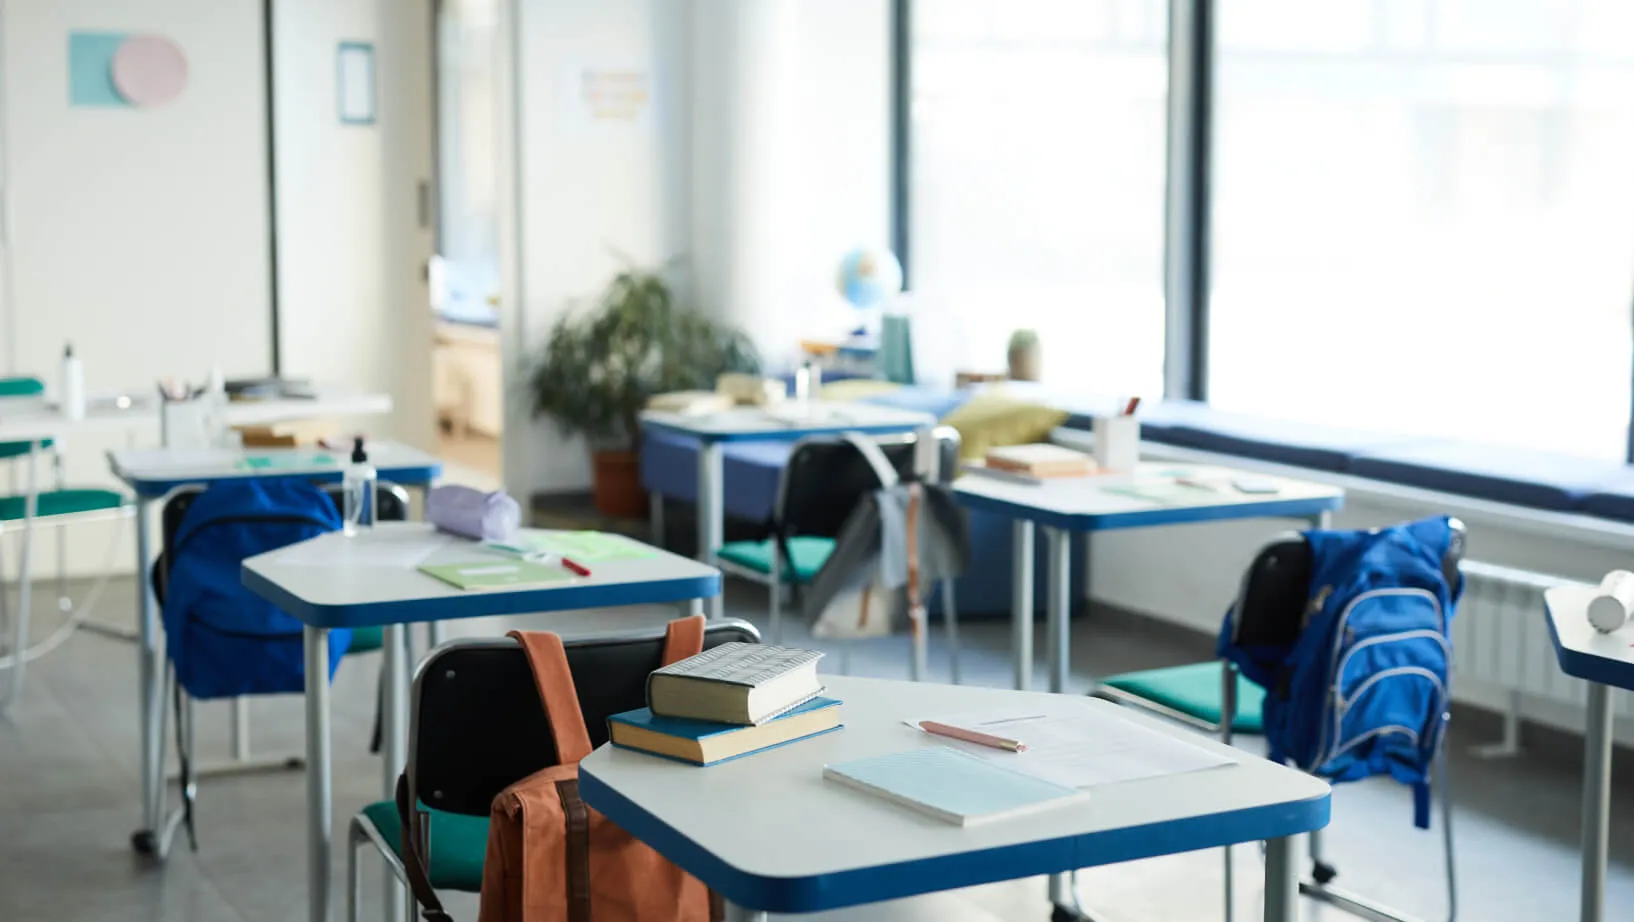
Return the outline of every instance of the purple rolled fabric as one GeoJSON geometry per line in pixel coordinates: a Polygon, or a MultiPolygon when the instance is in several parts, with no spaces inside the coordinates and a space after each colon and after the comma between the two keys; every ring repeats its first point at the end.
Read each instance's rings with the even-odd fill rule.
{"type": "Polygon", "coordinates": [[[521,521],[521,512],[518,502],[502,492],[485,493],[473,488],[457,485],[446,485],[433,488],[427,498],[427,518],[440,530],[472,539],[505,540],[517,530],[521,521]]]}

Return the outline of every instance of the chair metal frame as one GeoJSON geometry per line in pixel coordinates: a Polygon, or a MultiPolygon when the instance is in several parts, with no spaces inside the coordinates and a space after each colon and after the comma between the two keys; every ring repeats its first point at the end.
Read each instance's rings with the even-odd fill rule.
{"type": "MultiPolygon", "coordinates": [[[[798,583],[783,580],[785,567],[793,567],[786,540],[798,536],[783,534],[791,465],[786,465],[780,475],[778,493],[769,527],[773,549],[771,571],[766,573],[722,559],[716,554],[712,564],[725,573],[768,587],[768,623],[772,643],[781,642],[784,589],[788,587],[791,595],[798,593],[798,583]]],[[[961,680],[955,587],[952,580],[942,580],[940,586],[945,640],[948,644],[952,679],[957,685],[961,680]]],[[[921,474],[939,483],[949,479],[957,471],[943,470],[942,455],[950,451],[956,456],[960,439],[958,430],[945,426],[928,429],[938,448],[934,468],[921,474]]],[[[928,653],[926,632],[916,632],[910,664],[911,677],[918,682],[927,670],[928,653]]],[[[918,444],[923,431],[870,437],[884,448],[918,444]]],[[[790,454],[791,460],[802,446],[813,444],[831,445],[844,440],[834,434],[805,436],[795,442],[790,454]]],[[[661,516],[662,503],[660,499],[654,503],[655,514],[661,516]]]]}
{"type": "MultiPolygon", "coordinates": [[[[1321,829],[1308,834],[1308,853],[1312,868],[1310,880],[1300,880],[1299,894],[1371,922],[1418,922],[1417,917],[1409,916],[1349,891],[1330,885],[1338,870],[1323,858],[1321,829]]],[[[1121,705],[1132,706],[1217,736],[1225,745],[1232,745],[1238,674],[1236,665],[1222,660],[1221,695],[1221,720],[1217,725],[1123,690],[1101,685],[1090,694],[1121,705]]],[[[1442,713],[1443,728],[1436,756],[1432,787],[1439,793],[1448,902],[1447,922],[1457,922],[1457,900],[1453,804],[1446,746],[1446,726],[1450,721],[1450,711],[1442,713]]],[[[1234,915],[1233,899],[1232,846],[1222,847],[1224,866],[1224,922],[1232,922],[1234,915]]],[[[1464,552],[1466,528],[1456,517],[1451,521],[1457,536],[1444,564],[1455,577],[1464,552]]],[[[1302,537],[1296,531],[1273,536],[1255,557],[1255,562],[1270,547],[1302,537]]],[[[1233,609],[1235,613],[1244,604],[1253,572],[1252,565],[1245,573],[1233,609]]]]}
{"type": "MultiPolygon", "coordinates": [[[[361,810],[352,817],[348,829],[346,891],[347,922],[358,922],[361,912],[362,871],[358,853],[364,843],[372,844],[402,888],[409,922],[415,922],[417,908],[402,862],[379,828],[361,810]]],[[[494,638],[460,638],[443,643],[428,653],[415,669],[410,707],[408,761],[404,768],[409,803],[418,805],[420,801],[416,767],[422,716],[421,704],[425,676],[435,670],[444,656],[475,650],[509,650],[521,655],[520,647],[512,637],[494,638]]],[[[563,643],[570,653],[576,648],[633,643],[661,643],[665,636],[665,626],[658,626],[614,632],[563,637],[563,643]]],[[[706,642],[712,632],[735,632],[748,642],[760,642],[760,633],[754,625],[740,618],[710,619],[705,628],[706,642]]],[[[423,809],[415,819],[416,830],[405,830],[406,834],[417,834],[421,854],[430,858],[429,823],[423,821],[427,813],[423,809]]]]}

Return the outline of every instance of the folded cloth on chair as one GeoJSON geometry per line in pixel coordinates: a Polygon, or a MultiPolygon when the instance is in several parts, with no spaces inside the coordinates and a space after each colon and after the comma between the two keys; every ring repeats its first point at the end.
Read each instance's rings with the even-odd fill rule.
{"type": "Polygon", "coordinates": [[[511,536],[521,524],[521,511],[518,503],[502,491],[488,493],[458,484],[434,487],[427,496],[427,518],[440,530],[472,539],[503,540],[511,536]]]}

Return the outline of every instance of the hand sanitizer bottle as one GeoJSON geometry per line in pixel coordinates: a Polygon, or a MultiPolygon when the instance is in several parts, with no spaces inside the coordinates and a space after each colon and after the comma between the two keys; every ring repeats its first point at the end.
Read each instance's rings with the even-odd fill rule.
{"type": "Polygon", "coordinates": [[[67,344],[63,352],[59,399],[60,403],[59,408],[66,418],[72,420],[82,420],[86,413],[86,398],[83,366],[81,360],[75,355],[71,344],[67,344]]]}
{"type": "Polygon", "coordinates": [[[343,474],[343,533],[348,536],[354,536],[373,525],[377,473],[374,467],[368,463],[363,437],[357,436],[354,441],[349,463],[343,474]]]}

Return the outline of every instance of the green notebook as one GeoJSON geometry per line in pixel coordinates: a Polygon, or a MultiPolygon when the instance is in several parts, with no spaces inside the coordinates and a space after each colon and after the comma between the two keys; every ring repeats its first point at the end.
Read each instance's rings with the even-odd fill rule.
{"type": "Polygon", "coordinates": [[[489,542],[490,546],[511,553],[553,555],[566,557],[578,563],[585,564],[625,559],[648,559],[659,555],[656,549],[620,535],[592,531],[558,532],[523,530],[505,542],[489,542]]]}
{"type": "Polygon", "coordinates": [[[337,465],[336,457],[330,454],[293,452],[285,454],[253,455],[242,458],[238,463],[238,467],[243,470],[263,471],[300,469],[314,467],[327,467],[337,465]]]}
{"type": "Polygon", "coordinates": [[[512,586],[555,582],[576,578],[574,573],[557,566],[517,560],[519,561],[486,561],[454,564],[420,565],[419,571],[463,590],[496,588],[512,586]]]}

